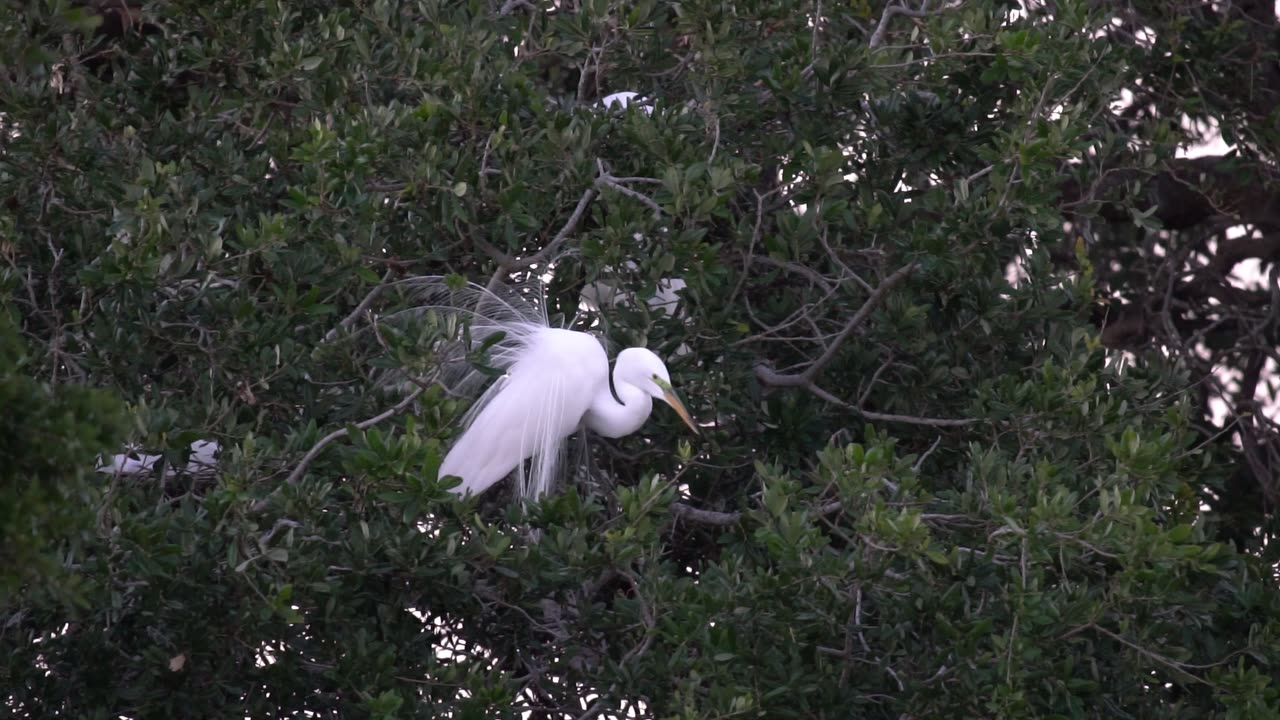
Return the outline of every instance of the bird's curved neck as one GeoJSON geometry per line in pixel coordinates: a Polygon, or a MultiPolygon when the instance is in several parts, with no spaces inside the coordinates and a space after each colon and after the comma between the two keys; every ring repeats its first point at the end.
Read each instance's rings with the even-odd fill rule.
{"type": "Polygon", "coordinates": [[[607,386],[595,396],[584,422],[590,430],[605,437],[618,438],[633,433],[643,425],[652,411],[652,397],[645,393],[635,386],[614,377],[614,383],[617,399],[613,397],[607,386]]]}

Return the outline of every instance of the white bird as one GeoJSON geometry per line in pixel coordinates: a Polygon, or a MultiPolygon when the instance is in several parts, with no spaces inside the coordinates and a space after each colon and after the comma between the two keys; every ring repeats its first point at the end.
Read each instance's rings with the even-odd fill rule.
{"type": "MultiPolygon", "coordinates": [[[[621,288],[623,272],[607,266],[602,269],[606,275],[611,275],[618,279],[612,281],[602,278],[585,284],[580,294],[580,307],[592,311],[599,312],[605,308],[636,307],[636,294],[621,288]]],[[[673,277],[663,277],[656,284],[655,293],[644,301],[651,313],[668,317],[677,317],[681,312],[681,298],[678,293],[688,287],[684,279],[673,277]]],[[[625,260],[622,266],[628,274],[636,275],[641,271],[638,264],[631,260],[625,260]]],[[[689,345],[682,343],[670,353],[672,357],[682,357],[690,352],[689,345]]],[[[637,242],[643,241],[643,236],[638,233],[634,236],[637,242]]]]}
{"type": "MultiPolygon", "coordinates": [[[[137,476],[151,474],[155,465],[163,458],[161,454],[131,453],[112,455],[110,462],[100,462],[95,471],[105,474],[124,476],[137,476]]],[[[221,449],[218,442],[210,440],[197,440],[191,444],[186,472],[193,475],[217,470],[218,463],[217,456],[221,449]]],[[[171,466],[165,469],[165,478],[176,475],[177,471],[171,466]]]]}
{"type": "Polygon", "coordinates": [[[610,110],[616,109],[625,110],[632,105],[636,105],[645,115],[652,115],[654,109],[651,100],[635,92],[625,91],[611,94],[601,99],[600,103],[603,108],[610,110]]]}
{"type": "MultiPolygon", "coordinates": [[[[636,302],[634,294],[620,289],[620,282],[601,278],[585,284],[581,292],[581,301],[587,309],[598,311],[604,308],[632,305],[636,302]]],[[[656,283],[655,294],[644,301],[652,311],[670,317],[678,313],[681,300],[678,292],[686,288],[686,282],[680,278],[664,277],[656,283]]],[[[640,270],[639,265],[630,259],[623,262],[623,269],[630,274],[638,274],[640,270]]],[[[604,267],[605,274],[619,276],[623,274],[611,267],[604,267]]],[[[638,241],[643,239],[641,235],[635,234],[638,241]]]]}
{"type": "MultiPolygon", "coordinates": [[[[551,489],[566,439],[582,427],[605,437],[621,437],[637,431],[650,416],[654,398],[667,402],[696,434],[697,428],[670,383],[669,372],[660,357],[645,348],[628,348],[619,353],[613,371],[611,392],[608,356],[599,339],[588,333],[550,327],[538,287],[503,291],[503,296],[472,284],[453,288],[443,278],[420,278],[409,282],[432,303],[419,308],[460,315],[473,342],[490,342],[489,364],[506,372],[485,391],[463,418],[464,430],[441,464],[440,477],[457,476],[463,482],[453,490],[459,494],[481,494],[514,471],[520,475],[522,496],[533,500],[551,489]],[[525,460],[533,459],[528,474],[524,469],[525,460]]],[[[478,374],[466,371],[454,388],[474,383],[478,374]]]]}

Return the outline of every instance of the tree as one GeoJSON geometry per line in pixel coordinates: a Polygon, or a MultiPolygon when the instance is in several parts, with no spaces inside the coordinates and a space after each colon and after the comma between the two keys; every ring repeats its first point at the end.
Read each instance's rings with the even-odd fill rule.
{"type": "Polygon", "coordinates": [[[1092,153],[1072,171],[1058,203],[1078,231],[1089,235],[1099,284],[1111,300],[1100,316],[1103,340],[1113,348],[1172,356],[1190,375],[1197,429],[1207,441],[1237,447],[1236,470],[1227,478],[1204,488],[1203,499],[1215,508],[1224,538],[1276,561],[1274,513],[1280,469],[1275,321],[1276,260],[1280,258],[1280,196],[1276,189],[1276,148],[1280,142],[1280,74],[1277,12],[1273,2],[1249,1],[1222,7],[1151,3],[1109,7],[1109,37],[1143,82],[1130,84],[1121,108],[1100,118],[1092,153]],[[1188,143],[1221,140],[1220,144],[1186,152],[1188,143]]]}
{"type": "MultiPolygon", "coordinates": [[[[1251,192],[1263,193],[1269,122],[1257,89],[1225,71],[1243,57],[1274,60],[1273,34],[1195,9],[1117,8],[1107,4],[738,2],[374,2],[350,3],[202,2],[10,5],[0,25],[5,47],[0,188],[7,305],[32,351],[19,373],[60,388],[98,387],[128,404],[136,446],[164,455],[146,474],[107,474],[79,534],[35,517],[79,595],[41,593],[38,578],[0,608],[7,709],[16,717],[102,716],[549,717],[1275,717],[1280,611],[1271,559],[1254,533],[1270,516],[1238,512],[1262,485],[1233,466],[1252,457],[1204,427],[1203,362],[1181,352],[1119,353],[1115,307],[1169,279],[1118,260],[1177,247],[1206,192],[1155,210],[1143,198],[1177,190],[1182,113],[1250,138],[1251,192]],[[395,280],[447,272],[494,284],[552,264],[549,308],[571,317],[584,286],[601,280],[643,299],[671,277],[684,281],[678,313],[623,303],[596,316],[613,340],[659,350],[706,434],[692,439],[673,416],[656,415],[643,434],[594,447],[601,486],[574,486],[527,508],[500,493],[459,502],[435,475],[465,401],[434,384],[440,323],[391,321],[410,302],[395,280]],[[190,472],[186,457],[197,440],[219,443],[216,471],[190,472]],[[621,90],[649,96],[648,106],[604,107],[599,100],[621,90]],[[1137,86],[1140,99],[1118,110],[1114,101],[1137,86]],[[388,369],[422,383],[386,383],[388,369]]],[[[91,468],[108,434],[64,454],[91,468]]]]}
{"type": "Polygon", "coordinates": [[[0,544],[0,560],[7,571],[0,579],[0,597],[11,602],[13,593],[23,586],[47,600],[64,601],[75,599],[76,573],[67,573],[55,551],[65,544],[79,550],[94,526],[94,507],[105,504],[100,481],[88,478],[90,469],[86,461],[118,444],[125,433],[120,403],[106,393],[81,387],[44,383],[22,372],[34,364],[9,316],[0,316],[0,402],[7,411],[0,423],[0,544]]]}

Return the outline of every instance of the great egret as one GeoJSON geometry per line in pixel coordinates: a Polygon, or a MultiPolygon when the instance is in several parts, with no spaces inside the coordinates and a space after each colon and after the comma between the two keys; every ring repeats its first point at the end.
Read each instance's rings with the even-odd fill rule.
{"type": "MultiPolygon", "coordinates": [[[[567,437],[583,428],[606,437],[621,437],[637,431],[650,415],[654,398],[666,402],[696,434],[697,428],[671,384],[664,361],[645,347],[628,348],[619,353],[613,371],[611,392],[608,356],[599,339],[588,333],[551,327],[538,288],[494,292],[474,284],[452,285],[442,277],[416,278],[410,287],[428,302],[415,310],[460,315],[473,342],[490,343],[489,365],[506,372],[479,397],[463,419],[463,432],[443,460],[439,476],[457,476],[464,482],[454,489],[459,494],[480,494],[513,472],[518,471],[523,497],[536,499],[551,488],[567,437]],[[526,474],[523,463],[531,458],[531,470],[526,474]]],[[[470,385],[480,378],[474,371],[464,370],[455,387],[470,385]]]]}
{"type": "MultiPolygon", "coordinates": [[[[100,462],[95,471],[105,474],[124,476],[136,476],[150,474],[157,463],[162,459],[163,455],[132,452],[112,456],[109,462],[100,462]]],[[[217,456],[221,448],[218,442],[210,440],[198,440],[190,444],[190,452],[185,472],[189,474],[197,474],[215,471],[218,463],[217,456]]],[[[165,469],[165,478],[175,475],[176,469],[171,466],[165,469]]]]}
{"type": "MultiPolygon", "coordinates": [[[[580,295],[580,306],[591,311],[599,312],[605,308],[636,307],[636,294],[620,289],[621,281],[599,278],[585,284],[580,295]]],[[[663,277],[656,284],[655,293],[644,301],[650,312],[658,316],[675,317],[681,313],[681,298],[677,293],[688,286],[683,279],[675,277],[663,277]]],[[[630,259],[623,262],[623,269],[630,274],[639,274],[640,270],[639,265],[630,259]]],[[[690,349],[687,344],[682,343],[671,352],[671,357],[681,357],[689,353],[690,349]]],[[[604,267],[605,274],[620,278],[622,273],[613,268],[604,267]]],[[[643,241],[644,237],[638,233],[634,236],[637,242],[643,241]]]]}
{"type": "MultiPolygon", "coordinates": [[[[620,289],[617,282],[601,278],[586,284],[581,291],[581,299],[588,309],[598,311],[604,309],[635,304],[635,294],[620,289]]],[[[656,283],[655,293],[645,301],[651,311],[670,317],[675,315],[679,310],[681,299],[677,293],[686,287],[686,282],[681,278],[664,277],[656,283]]],[[[622,267],[628,274],[638,274],[641,268],[633,260],[625,260],[622,267]]],[[[613,268],[605,268],[607,273],[616,276],[622,274],[613,268]]],[[[636,234],[637,241],[642,240],[642,236],[636,234]]]]}
{"type": "Polygon", "coordinates": [[[634,104],[647,115],[653,115],[653,105],[651,100],[635,92],[624,91],[611,94],[601,99],[600,105],[609,110],[618,109],[625,110],[630,106],[634,104]]]}

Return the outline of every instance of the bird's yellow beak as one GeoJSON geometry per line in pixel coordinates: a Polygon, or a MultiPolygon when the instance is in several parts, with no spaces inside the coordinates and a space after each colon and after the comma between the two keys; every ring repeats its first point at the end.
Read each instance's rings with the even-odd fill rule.
{"type": "Polygon", "coordinates": [[[672,387],[667,383],[656,377],[655,381],[663,391],[663,400],[668,403],[691,430],[696,434],[701,434],[683,403],[672,387]]]}

